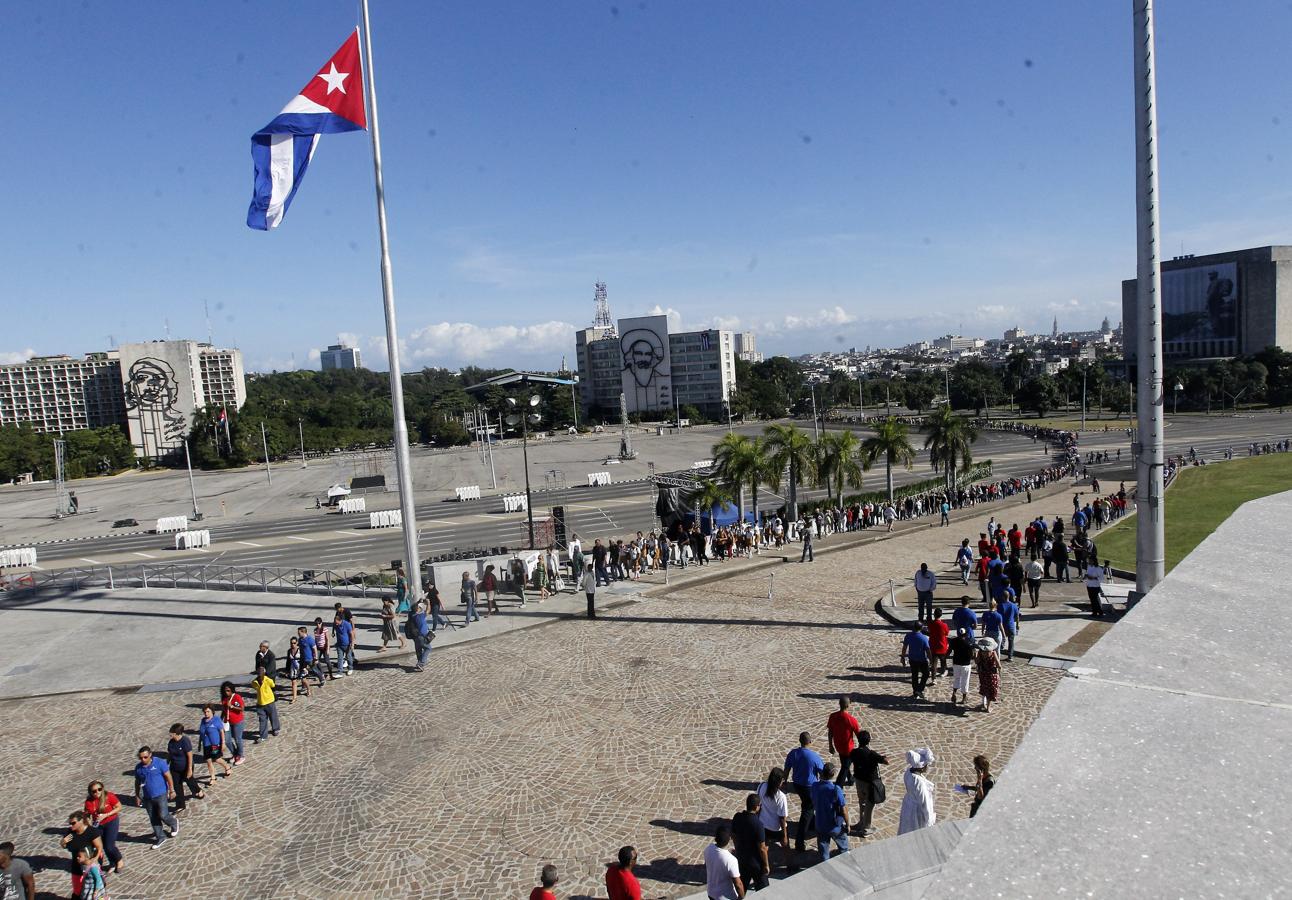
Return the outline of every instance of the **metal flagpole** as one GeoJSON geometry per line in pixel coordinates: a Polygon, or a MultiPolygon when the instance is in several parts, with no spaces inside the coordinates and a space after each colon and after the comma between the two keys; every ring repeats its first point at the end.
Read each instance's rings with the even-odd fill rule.
{"type": "Polygon", "coordinates": [[[262,439],[262,444],[264,451],[264,458],[268,484],[272,485],[272,478],[269,455],[267,445],[267,436],[264,422],[261,423],[262,439]]]}
{"type": "Polygon", "coordinates": [[[1149,591],[1165,577],[1164,505],[1163,362],[1158,249],[1160,243],[1158,179],[1156,165],[1160,155],[1156,123],[1153,0],[1133,0],[1134,25],[1135,83],[1137,256],[1137,379],[1139,386],[1137,443],[1131,448],[1136,460],[1137,479],[1136,588],[1141,594],[1149,591]]]}
{"type": "Polygon", "coordinates": [[[394,426],[394,447],[404,543],[404,562],[410,602],[416,603],[422,597],[419,555],[406,421],[405,417],[391,266],[389,253],[377,105],[373,71],[370,22],[368,0],[361,0],[363,43],[362,52],[368,116],[373,150],[374,177],[381,255],[380,263],[394,426]]]}

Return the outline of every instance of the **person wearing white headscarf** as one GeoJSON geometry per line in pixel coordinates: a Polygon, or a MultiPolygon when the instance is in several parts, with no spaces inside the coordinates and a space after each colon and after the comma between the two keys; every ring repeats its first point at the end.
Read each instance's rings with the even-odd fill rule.
{"type": "Polygon", "coordinates": [[[936,821],[933,786],[924,773],[935,760],[931,750],[926,748],[908,751],[906,758],[908,767],[904,777],[906,792],[901,807],[898,834],[903,834],[934,825],[936,821]]]}

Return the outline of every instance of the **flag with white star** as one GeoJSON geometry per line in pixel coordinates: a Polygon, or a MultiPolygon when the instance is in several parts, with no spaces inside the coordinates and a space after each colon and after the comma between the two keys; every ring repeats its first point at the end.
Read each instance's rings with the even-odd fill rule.
{"type": "Polygon", "coordinates": [[[290,103],[267,125],[252,136],[252,152],[255,174],[252,200],[247,217],[248,227],[269,231],[280,224],[298,189],[321,135],[367,129],[358,28],[290,103]]]}

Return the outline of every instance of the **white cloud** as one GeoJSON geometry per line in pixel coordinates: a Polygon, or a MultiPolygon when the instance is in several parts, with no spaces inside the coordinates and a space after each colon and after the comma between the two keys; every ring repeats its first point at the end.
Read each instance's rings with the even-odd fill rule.
{"type": "MultiPolygon", "coordinates": [[[[417,328],[400,341],[401,367],[406,370],[421,367],[443,367],[452,369],[471,364],[489,368],[530,368],[555,369],[563,355],[568,357],[567,364],[573,365],[575,325],[560,321],[549,321],[521,326],[506,325],[484,326],[466,322],[439,322],[417,328]]],[[[382,368],[386,357],[386,343],[383,335],[365,339],[351,335],[356,346],[365,346],[365,355],[373,367],[382,368]]]]}
{"type": "Polygon", "coordinates": [[[670,332],[678,332],[688,330],[683,327],[681,312],[671,307],[665,309],[657,304],[647,311],[647,315],[655,316],[662,315],[667,317],[668,328],[670,332]]]}
{"type": "Polygon", "coordinates": [[[321,357],[321,350],[317,348],[312,348],[308,351],[307,358],[311,363],[320,361],[321,357]]]}
{"type": "Polygon", "coordinates": [[[5,365],[21,364],[37,354],[33,348],[28,348],[24,350],[6,352],[0,350],[0,364],[5,365]]]}
{"type": "Polygon", "coordinates": [[[1016,318],[1018,314],[1015,308],[1001,304],[988,304],[976,306],[974,313],[975,320],[984,320],[995,321],[1012,320],[1016,318]]]}
{"type": "Polygon", "coordinates": [[[837,327],[857,322],[857,317],[837,305],[830,308],[824,308],[803,316],[788,314],[778,321],[770,321],[761,326],[764,332],[774,334],[789,331],[798,331],[837,327]]]}

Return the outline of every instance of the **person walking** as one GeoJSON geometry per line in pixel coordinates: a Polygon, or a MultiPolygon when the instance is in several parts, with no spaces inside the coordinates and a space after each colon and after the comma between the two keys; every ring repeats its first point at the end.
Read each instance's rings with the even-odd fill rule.
{"type": "Polygon", "coordinates": [[[934,825],[937,821],[933,786],[926,776],[928,769],[934,762],[933,752],[926,748],[908,751],[906,758],[907,768],[904,777],[906,791],[901,807],[898,831],[899,835],[934,825]]]}
{"type": "Polygon", "coordinates": [[[857,747],[850,753],[858,798],[859,817],[854,832],[863,839],[867,836],[871,829],[874,806],[886,800],[886,789],[878,766],[889,763],[887,757],[870,748],[871,736],[869,731],[862,730],[858,736],[857,747]]]}
{"type": "Polygon", "coordinates": [[[1036,559],[1032,559],[1025,568],[1025,579],[1031,608],[1035,608],[1039,605],[1040,593],[1044,570],[1040,562],[1036,559]]]}
{"type": "Polygon", "coordinates": [[[770,869],[766,831],[761,821],[761,796],[757,793],[749,793],[746,798],[744,810],[736,813],[731,822],[731,830],[734,848],[733,853],[736,858],[740,877],[747,890],[761,890],[767,886],[770,869]]]}
{"type": "Polygon", "coordinates": [[[317,686],[320,690],[324,684],[321,658],[316,639],[307,627],[302,625],[297,628],[298,641],[301,648],[302,672],[303,681],[311,672],[316,676],[317,686]]]}
{"type": "Polygon", "coordinates": [[[930,678],[945,677],[948,673],[949,635],[950,627],[943,619],[943,610],[939,607],[934,607],[932,620],[927,623],[926,630],[930,646],[930,678]]]}
{"type": "Polygon", "coordinates": [[[328,679],[335,680],[337,676],[333,665],[330,650],[330,632],[321,617],[315,617],[313,635],[317,651],[320,671],[326,667],[328,679]]]}
{"type": "Polygon", "coordinates": [[[813,530],[811,526],[806,526],[800,529],[802,536],[802,550],[800,562],[809,562],[814,561],[813,548],[813,530]]]}
{"type": "Polygon", "coordinates": [[[800,816],[795,838],[795,850],[800,853],[805,851],[805,840],[808,827],[813,818],[813,805],[810,789],[817,781],[824,769],[824,761],[811,747],[812,740],[809,732],[805,731],[799,734],[800,746],[790,751],[786,758],[784,768],[789,775],[795,792],[800,800],[800,816]]]}
{"type": "MultiPolygon", "coordinates": [[[[232,771],[231,766],[224,760],[225,738],[224,723],[214,711],[212,704],[205,704],[203,708],[202,717],[198,729],[199,745],[202,749],[208,773],[208,784],[213,784],[215,779],[215,767],[217,763],[222,767],[225,778],[229,777],[232,771]]],[[[203,799],[200,794],[197,799],[203,799]]]]}
{"type": "Polygon", "coordinates": [[[184,726],[180,723],[174,723],[170,729],[167,750],[167,758],[174,790],[175,814],[182,812],[187,808],[184,789],[186,785],[194,799],[205,799],[205,794],[201,785],[196,778],[193,767],[193,748],[190,740],[184,733],[184,726]]]}
{"type": "Polygon", "coordinates": [[[587,619],[596,619],[595,602],[595,595],[598,584],[598,580],[596,576],[594,563],[589,562],[583,574],[581,585],[586,597],[587,607],[587,619]]]}
{"type": "Polygon", "coordinates": [[[641,887],[633,871],[637,858],[637,852],[634,846],[628,845],[620,848],[617,854],[617,862],[607,866],[605,880],[609,900],[642,900],[641,887]]]}
{"type": "Polygon", "coordinates": [[[486,601],[486,617],[500,611],[496,602],[497,582],[494,565],[490,564],[486,566],[484,573],[480,581],[479,588],[484,592],[486,601]]]}
{"type": "Polygon", "coordinates": [[[934,592],[937,586],[936,574],[929,569],[927,563],[921,563],[919,569],[913,577],[917,595],[917,618],[922,622],[927,621],[932,615],[934,599],[934,592]]]}
{"type": "MultiPolygon", "coordinates": [[[[447,627],[449,623],[443,607],[443,603],[438,588],[434,585],[430,585],[426,591],[427,601],[429,606],[432,632],[436,631],[438,627],[447,627]]],[[[521,607],[525,605],[522,599],[521,607]]]]}
{"type": "Polygon", "coordinates": [[[832,841],[839,853],[849,852],[848,833],[848,818],[845,793],[835,781],[836,767],[833,762],[827,762],[821,779],[816,782],[811,789],[817,835],[818,851],[822,862],[829,861],[832,841]]]}
{"type": "Polygon", "coordinates": [[[415,671],[422,672],[429,661],[433,642],[435,635],[428,622],[422,603],[418,601],[414,606],[406,627],[414,642],[416,655],[415,671]]]}
{"type": "Polygon", "coordinates": [[[964,628],[960,628],[949,642],[952,670],[951,702],[953,706],[957,704],[957,694],[961,694],[960,701],[967,705],[967,694],[975,651],[975,645],[972,633],[964,628]]]}
{"type": "Polygon", "coordinates": [[[306,680],[306,670],[303,663],[303,657],[298,635],[289,639],[289,645],[287,653],[287,664],[286,669],[290,684],[291,692],[288,702],[294,704],[299,686],[304,696],[309,697],[309,689],[306,680]]]}
{"type": "Polygon", "coordinates": [[[981,709],[986,712],[990,712],[991,703],[998,700],[1000,687],[1000,669],[1001,665],[997,652],[998,643],[990,637],[982,637],[977,642],[978,653],[976,661],[980,695],[982,699],[981,709]]]}
{"type": "Polygon", "coordinates": [[[787,799],[782,789],[785,779],[785,771],[779,767],[772,767],[766,781],[758,787],[757,792],[760,801],[759,818],[763,826],[768,847],[768,875],[773,869],[770,859],[771,846],[779,846],[782,857],[788,857],[788,829],[787,825],[788,809],[787,799]]]}
{"type": "Polygon", "coordinates": [[[1001,633],[1004,642],[1002,646],[1007,648],[1008,659],[1012,661],[1014,657],[1015,640],[1021,624],[1019,606],[1015,601],[1014,590],[1010,588],[1006,590],[1004,599],[999,606],[999,612],[1002,618],[1001,633]]]}
{"type": "Polygon", "coordinates": [[[405,642],[399,631],[396,621],[396,610],[393,598],[387,597],[383,599],[380,615],[382,626],[382,643],[376,652],[384,652],[389,644],[393,642],[398,642],[398,649],[402,650],[405,646],[405,642]]]}
{"type": "Polygon", "coordinates": [[[77,900],[107,900],[107,894],[106,883],[94,847],[80,846],[74,854],[75,864],[79,867],[81,874],[81,886],[77,896],[77,900]]]}
{"type": "MultiPolygon", "coordinates": [[[[83,810],[88,817],[91,825],[99,829],[103,847],[108,863],[108,872],[120,872],[124,864],[123,856],[118,845],[120,834],[120,815],[123,807],[118,796],[107,790],[102,781],[95,780],[89,784],[83,810]]],[[[0,890],[0,898],[8,898],[0,890]]]]}
{"type": "MultiPolygon", "coordinates": [[[[977,629],[979,624],[977,615],[970,606],[970,598],[962,597],[961,606],[953,611],[950,626],[952,630],[966,629],[972,638],[977,629]]],[[[988,598],[984,597],[984,603],[988,602],[988,598]]]]}
{"type": "Polygon", "coordinates": [[[271,649],[268,641],[261,641],[254,661],[252,670],[253,676],[261,666],[273,677],[277,674],[277,663],[275,655],[271,649]]]}
{"type": "Polygon", "coordinates": [[[86,879],[92,869],[103,857],[103,848],[100,829],[88,824],[88,817],[83,811],[75,811],[68,818],[69,833],[62,839],[61,844],[69,851],[71,859],[72,898],[81,898],[86,879]]]}
{"type": "Polygon", "coordinates": [[[11,841],[0,842],[0,897],[4,900],[36,900],[37,895],[33,871],[29,864],[15,855],[16,847],[11,841]]]}
{"type": "Polygon", "coordinates": [[[245,720],[245,702],[232,681],[224,681],[221,686],[221,703],[223,719],[227,726],[234,766],[242,764],[245,757],[245,740],[244,736],[245,720]]]}
{"type": "Polygon", "coordinates": [[[257,744],[271,736],[277,736],[280,728],[274,689],[275,684],[262,667],[258,672],[256,677],[252,682],[252,687],[255,692],[257,703],[257,712],[259,729],[255,740],[257,744]]]}
{"type": "Polygon", "coordinates": [[[900,653],[900,663],[905,666],[909,660],[912,689],[912,699],[923,699],[930,673],[929,658],[930,643],[927,636],[923,633],[921,623],[917,620],[911,624],[911,629],[904,637],[900,653]]]}
{"type": "Polygon", "coordinates": [[[179,824],[176,818],[170,814],[167,801],[175,796],[175,789],[167,762],[154,756],[150,747],[144,745],[137,753],[138,763],[134,768],[136,800],[146,809],[154,834],[153,848],[160,848],[168,840],[162,825],[169,829],[170,837],[177,837],[179,833],[179,824]]]}
{"type": "Polygon", "coordinates": [[[1084,571],[1084,581],[1093,617],[1101,618],[1105,615],[1101,601],[1103,595],[1102,585],[1104,581],[1104,568],[1098,564],[1097,559],[1091,561],[1084,571]]]}
{"type": "Polygon", "coordinates": [[[353,645],[354,637],[354,626],[345,609],[337,609],[334,615],[333,626],[337,658],[338,677],[346,677],[353,673],[354,663],[353,645]]]}
{"type": "Polygon", "coordinates": [[[396,614],[406,614],[409,610],[408,589],[407,578],[403,567],[396,567],[395,572],[395,594],[396,614]]]}
{"type": "Polygon", "coordinates": [[[827,721],[827,730],[831,753],[840,756],[838,783],[843,786],[852,785],[852,780],[850,754],[854,746],[855,736],[860,733],[860,726],[856,718],[849,712],[850,698],[845,694],[838,698],[838,710],[831,713],[827,721]]]}
{"type": "MultiPolygon", "coordinates": [[[[476,608],[478,597],[476,580],[472,579],[468,571],[463,571],[460,589],[461,601],[466,607],[464,627],[473,621],[477,622],[481,621],[476,608]]],[[[540,602],[546,594],[540,595],[540,602]]]]}
{"type": "Polygon", "coordinates": [[[995,782],[991,772],[990,762],[985,755],[977,755],[972,758],[975,772],[975,783],[971,785],[965,784],[957,786],[958,791],[968,795],[972,800],[969,814],[970,818],[974,818],[986,797],[994,787],[995,782]]]}
{"type": "Polygon", "coordinates": [[[969,584],[969,579],[970,573],[973,567],[974,560],[973,551],[970,545],[969,538],[962,539],[960,548],[957,550],[956,561],[957,566],[961,574],[962,584],[966,586],[969,584]]]}
{"type": "Polygon", "coordinates": [[[725,824],[719,824],[715,830],[714,842],[704,849],[704,858],[707,895],[712,900],[739,900],[745,896],[745,888],[740,875],[739,865],[734,855],[727,849],[731,839],[731,828],[725,824]]]}

